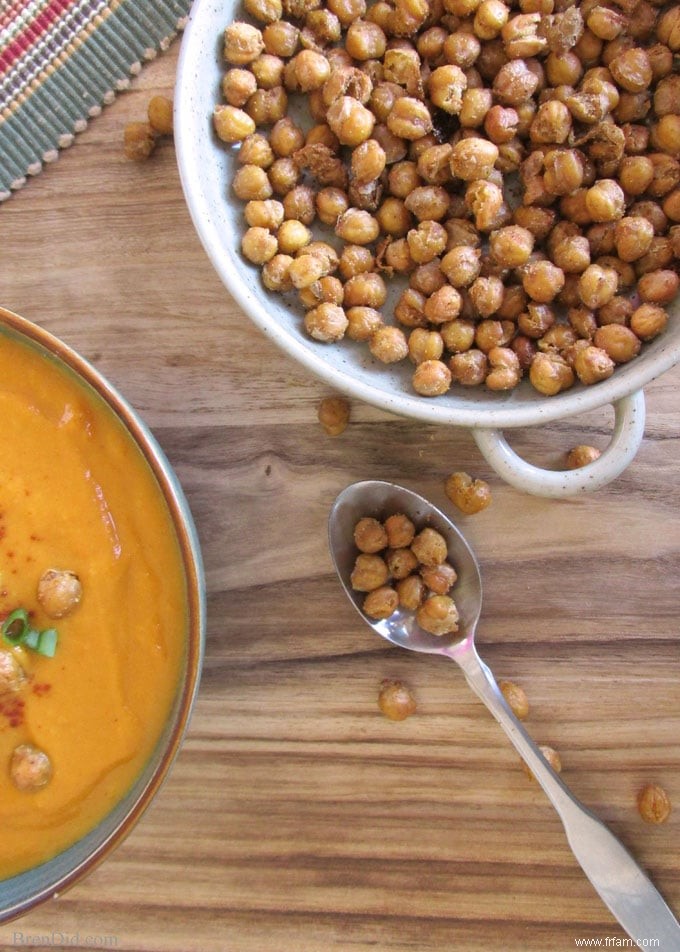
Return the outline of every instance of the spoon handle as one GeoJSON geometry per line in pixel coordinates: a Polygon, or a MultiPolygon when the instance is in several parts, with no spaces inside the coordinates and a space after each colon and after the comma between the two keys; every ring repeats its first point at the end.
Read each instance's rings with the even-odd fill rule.
{"type": "Polygon", "coordinates": [[[563,824],[570,847],[591,883],[613,915],[640,948],[654,948],[662,952],[680,952],[680,925],[658,891],[630,854],[600,820],[577,800],[562,780],[549,765],[534,742],[506,703],[491,671],[478,655],[472,637],[457,643],[448,654],[461,667],[470,686],[498,721],[555,808],[563,824]]]}

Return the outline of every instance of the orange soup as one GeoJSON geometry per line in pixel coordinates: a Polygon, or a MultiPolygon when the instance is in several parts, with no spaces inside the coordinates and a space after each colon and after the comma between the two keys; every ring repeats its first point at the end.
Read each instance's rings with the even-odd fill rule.
{"type": "Polygon", "coordinates": [[[3,452],[0,458],[0,621],[5,621],[0,639],[0,876],[4,879],[50,858],[85,835],[123,798],[155,748],[176,696],[186,650],[187,594],[181,554],[169,512],[154,475],[138,447],[107,404],[48,356],[6,334],[0,334],[0,417],[3,422],[3,452]],[[21,643],[12,646],[5,638],[17,634],[6,622],[21,608],[34,635],[56,629],[57,644],[51,657],[21,643]],[[77,586],[77,594],[61,617],[40,591],[41,579],[60,572],[77,586]],[[38,752],[48,770],[28,785],[16,770],[17,749],[38,752]]]}

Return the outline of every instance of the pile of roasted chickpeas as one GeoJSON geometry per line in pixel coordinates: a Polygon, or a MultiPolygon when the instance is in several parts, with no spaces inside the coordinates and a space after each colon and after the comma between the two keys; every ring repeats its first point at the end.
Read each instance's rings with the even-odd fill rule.
{"type": "Polygon", "coordinates": [[[447,560],[448,548],[444,536],[432,527],[426,526],[419,531],[409,517],[401,513],[394,513],[383,521],[367,516],[360,519],[354,529],[354,542],[359,551],[350,576],[350,584],[355,591],[366,593],[362,606],[363,612],[373,619],[388,619],[399,607],[415,613],[418,625],[429,633],[440,636],[457,631],[459,614],[454,601],[449,594],[457,580],[457,571],[447,560]]]}
{"type": "Polygon", "coordinates": [[[326,0],[244,0],[246,20],[234,22],[224,30],[222,100],[214,109],[214,126],[219,139],[238,146],[238,167],[230,187],[246,207],[242,254],[259,268],[267,290],[295,293],[304,307],[306,332],[320,342],[364,341],[378,362],[412,361],[414,391],[434,398],[455,385],[510,391],[525,374],[540,393],[551,396],[575,384],[604,380],[667,327],[666,307],[678,293],[680,245],[680,6],[654,0],[326,0]],[[386,308],[388,284],[395,274],[406,284],[393,307],[386,308]]]}

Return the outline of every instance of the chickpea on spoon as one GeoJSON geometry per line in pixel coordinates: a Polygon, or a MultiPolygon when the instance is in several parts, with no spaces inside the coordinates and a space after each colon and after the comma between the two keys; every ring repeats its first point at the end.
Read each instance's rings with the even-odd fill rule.
{"type": "Polygon", "coordinates": [[[463,671],[469,685],[495,717],[560,816],[572,851],[592,884],[608,908],[634,941],[655,937],[660,952],[678,952],[680,948],[680,925],[651,881],[624,847],[599,819],[577,800],[559,776],[555,773],[506,702],[490,670],[480,658],[475,647],[475,630],[481,613],[482,585],[478,563],[467,542],[452,522],[424,498],[402,487],[384,481],[363,481],[349,486],[337,497],[329,517],[329,546],[336,570],[347,595],[364,619],[379,635],[397,646],[427,653],[440,654],[456,662],[463,671]],[[356,561],[357,549],[354,543],[354,529],[360,519],[367,517],[383,520],[396,513],[403,513],[420,529],[430,527],[446,539],[448,559],[458,576],[451,590],[458,614],[456,630],[444,635],[430,634],[418,625],[415,612],[399,607],[386,617],[370,618],[362,609],[365,594],[353,586],[351,577],[356,561]]]}

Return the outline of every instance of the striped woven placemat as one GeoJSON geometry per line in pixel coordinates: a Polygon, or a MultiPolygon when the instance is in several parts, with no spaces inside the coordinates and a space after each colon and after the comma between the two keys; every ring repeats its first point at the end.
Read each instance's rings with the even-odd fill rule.
{"type": "Polygon", "coordinates": [[[27,176],[38,174],[44,163],[55,160],[61,148],[68,147],[76,134],[130,83],[130,78],[141,70],[143,64],[165,49],[183,26],[192,0],[0,0],[0,202],[25,184],[27,176]]]}

